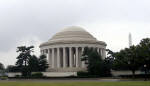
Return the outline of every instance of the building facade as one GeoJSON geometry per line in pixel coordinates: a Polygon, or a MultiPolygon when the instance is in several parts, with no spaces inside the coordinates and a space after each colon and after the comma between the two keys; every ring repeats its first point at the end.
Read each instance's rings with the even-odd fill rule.
{"type": "Polygon", "coordinates": [[[88,32],[82,28],[77,26],[73,26],[65,28],[63,30],[57,33],[50,39],[46,42],[45,42],[40,45],[41,54],[45,54],[48,58],[49,67],[47,71],[56,72],[70,72],[85,71],[86,69],[86,65],[84,61],[81,61],[81,57],[85,47],[94,48],[92,49],[97,49],[98,53],[102,56],[103,60],[106,56],[106,43],[102,41],[99,41],[95,38],[88,32]]]}

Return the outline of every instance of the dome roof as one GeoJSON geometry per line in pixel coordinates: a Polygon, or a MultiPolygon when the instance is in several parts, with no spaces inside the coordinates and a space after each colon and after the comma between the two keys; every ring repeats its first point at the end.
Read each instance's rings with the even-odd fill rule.
{"type": "Polygon", "coordinates": [[[81,31],[85,32],[87,31],[82,28],[78,26],[69,26],[71,27],[67,27],[61,30],[60,32],[73,31],[81,31]]]}
{"type": "Polygon", "coordinates": [[[43,44],[49,44],[64,43],[97,43],[106,44],[104,42],[98,41],[97,40],[96,38],[95,38],[88,32],[82,28],[77,26],[71,26],[63,29],[59,32],[55,34],[52,38],[48,40],[49,41],[43,44]]]}
{"type": "Polygon", "coordinates": [[[96,39],[90,34],[82,28],[77,26],[73,26],[69,27],[62,29],[63,30],[59,32],[54,35],[49,41],[50,42],[56,42],[61,41],[59,42],[66,41],[84,41],[82,40],[87,41],[96,41],[96,39]]]}

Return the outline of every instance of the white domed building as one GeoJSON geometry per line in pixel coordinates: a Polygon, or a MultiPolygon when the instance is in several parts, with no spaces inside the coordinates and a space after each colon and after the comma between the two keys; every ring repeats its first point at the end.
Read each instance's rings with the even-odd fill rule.
{"type": "Polygon", "coordinates": [[[81,61],[82,52],[83,52],[85,47],[87,47],[97,49],[97,51],[101,54],[103,59],[105,58],[106,54],[106,43],[102,41],[99,41],[95,38],[88,32],[82,28],[77,26],[73,26],[65,28],[63,30],[57,33],[50,39],[46,42],[41,44],[40,46],[41,52],[41,54],[45,54],[48,58],[49,67],[47,71],[52,72],[70,72],[85,71],[86,69],[86,65],[84,61],[81,61]]]}

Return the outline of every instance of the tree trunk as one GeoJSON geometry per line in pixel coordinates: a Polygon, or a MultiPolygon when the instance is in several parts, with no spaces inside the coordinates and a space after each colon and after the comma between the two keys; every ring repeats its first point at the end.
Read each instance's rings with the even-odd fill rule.
{"type": "Polygon", "coordinates": [[[147,69],[146,68],[144,69],[145,73],[145,79],[143,80],[147,81],[147,69]]]}
{"type": "Polygon", "coordinates": [[[132,70],[132,78],[135,79],[135,70],[132,70]]]}
{"type": "Polygon", "coordinates": [[[25,59],[25,68],[27,65],[27,61],[25,59]]]}

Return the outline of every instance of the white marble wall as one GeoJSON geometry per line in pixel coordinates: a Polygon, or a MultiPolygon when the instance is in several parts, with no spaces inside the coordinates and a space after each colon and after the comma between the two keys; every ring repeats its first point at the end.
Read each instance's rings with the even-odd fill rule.
{"type": "Polygon", "coordinates": [[[41,54],[45,54],[48,57],[49,69],[54,68],[58,68],[56,69],[63,68],[86,68],[86,65],[84,61],[81,61],[81,57],[85,47],[89,47],[92,48],[97,49],[97,50],[101,55],[103,59],[104,59],[106,55],[105,51],[105,47],[100,45],[92,44],[83,44],[85,45],[81,44],[80,45],[78,44],[71,44],[65,45],[65,44],[63,45],[59,45],[57,46],[55,45],[44,47],[41,48],[41,54]]]}

